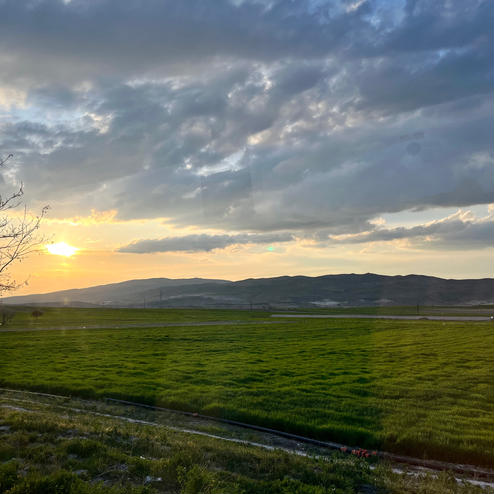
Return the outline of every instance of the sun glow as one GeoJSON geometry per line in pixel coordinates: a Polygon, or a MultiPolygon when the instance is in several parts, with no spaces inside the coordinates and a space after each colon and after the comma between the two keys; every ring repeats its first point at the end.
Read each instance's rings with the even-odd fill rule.
{"type": "Polygon", "coordinates": [[[54,255],[58,255],[62,256],[69,257],[76,253],[79,249],[75,247],[71,246],[64,242],[57,243],[46,245],[46,247],[49,253],[54,255]]]}

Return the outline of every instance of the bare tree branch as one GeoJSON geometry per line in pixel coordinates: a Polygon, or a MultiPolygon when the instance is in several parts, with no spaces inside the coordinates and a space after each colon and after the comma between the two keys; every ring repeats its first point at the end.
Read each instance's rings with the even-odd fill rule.
{"type": "MultiPolygon", "coordinates": [[[[41,245],[44,243],[45,239],[37,234],[42,220],[47,213],[49,207],[45,206],[39,215],[35,216],[29,214],[25,206],[22,215],[8,214],[4,214],[0,219],[0,296],[3,292],[13,290],[24,284],[17,282],[10,277],[8,271],[12,264],[23,259],[34,252],[39,251],[41,245]]],[[[22,204],[22,197],[24,193],[22,182],[19,189],[10,194],[7,198],[3,198],[0,194],[0,213],[12,210],[18,207],[22,204]]],[[[5,158],[0,158],[0,168],[5,166],[6,162],[14,156],[10,154],[5,158]]]]}

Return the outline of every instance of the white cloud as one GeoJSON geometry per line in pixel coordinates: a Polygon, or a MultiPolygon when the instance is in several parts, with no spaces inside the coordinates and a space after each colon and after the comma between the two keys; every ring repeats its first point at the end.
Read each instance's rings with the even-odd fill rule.
{"type": "Polygon", "coordinates": [[[406,247],[421,249],[462,250],[489,248],[494,244],[494,219],[492,215],[479,218],[474,215],[471,210],[460,210],[444,218],[413,226],[407,227],[383,228],[381,224],[374,224],[375,228],[361,233],[329,236],[329,242],[348,244],[357,243],[392,242],[405,242],[406,247]]]}
{"type": "Polygon", "coordinates": [[[21,90],[14,87],[7,87],[3,86],[5,87],[0,87],[0,106],[7,110],[11,110],[13,106],[24,108],[26,105],[26,101],[27,95],[26,91],[21,90]]]}

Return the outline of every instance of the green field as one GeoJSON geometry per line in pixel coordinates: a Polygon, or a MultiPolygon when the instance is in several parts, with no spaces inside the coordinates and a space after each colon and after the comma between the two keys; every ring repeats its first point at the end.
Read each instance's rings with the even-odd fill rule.
{"type": "MultiPolygon", "coordinates": [[[[258,325],[268,314],[236,311],[138,310],[58,310],[47,311],[33,325],[97,324],[101,326],[130,323],[252,320],[252,324],[234,325],[82,330],[36,331],[0,333],[0,382],[2,386],[23,388],[92,397],[111,396],[236,419],[354,445],[387,450],[415,456],[491,466],[494,441],[494,367],[492,353],[494,338],[491,323],[372,320],[300,320],[258,325]]],[[[16,315],[11,327],[26,327],[16,315]]]]}
{"type": "Polygon", "coordinates": [[[340,307],[324,308],[294,309],[290,311],[298,313],[335,314],[351,314],[374,315],[387,315],[434,316],[490,316],[494,314],[494,305],[487,305],[469,306],[385,306],[363,307],[340,307]]]}
{"type": "Polygon", "coordinates": [[[271,313],[330,314],[340,315],[349,314],[371,315],[450,316],[489,316],[494,314],[494,306],[490,305],[459,307],[419,306],[418,311],[416,306],[367,307],[297,309],[281,311],[268,312],[260,310],[202,309],[109,309],[44,308],[17,306],[5,306],[6,312],[12,312],[13,317],[8,323],[7,328],[15,328],[84,325],[91,326],[96,325],[100,326],[120,324],[134,324],[164,322],[227,321],[269,320],[271,313]],[[34,310],[40,310],[44,313],[38,318],[31,316],[34,310]]]}
{"type": "Polygon", "coordinates": [[[12,312],[13,318],[8,321],[6,329],[75,326],[96,326],[101,327],[127,324],[164,323],[208,321],[241,321],[270,319],[270,313],[259,311],[250,311],[214,309],[121,309],[103,308],[99,309],[59,308],[42,308],[18,306],[6,306],[7,312],[12,312]],[[32,312],[39,309],[43,314],[38,317],[33,317],[32,312]]]}
{"type": "Polygon", "coordinates": [[[459,480],[449,473],[393,472],[389,465],[378,463],[373,470],[368,461],[338,452],[324,452],[308,449],[308,457],[258,446],[274,439],[251,431],[232,431],[231,427],[193,422],[183,417],[142,409],[132,409],[120,405],[34,396],[20,392],[0,392],[0,492],[8,494],[179,494],[461,494],[485,494],[494,492],[459,480]],[[206,437],[177,430],[176,426],[199,429],[215,436],[206,437]],[[243,444],[229,440],[232,434],[239,434],[243,444]],[[124,419],[130,416],[147,422],[136,423],[124,419]],[[245,441],[256,441],[257,447],[245,441]]]}

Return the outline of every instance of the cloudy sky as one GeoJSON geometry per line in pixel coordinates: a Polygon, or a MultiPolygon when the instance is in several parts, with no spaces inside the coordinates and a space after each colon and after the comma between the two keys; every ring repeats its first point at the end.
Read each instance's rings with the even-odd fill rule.
{"type": "Polygon", "coordinates": [[[26,201],[34,213],[47,203],[52,207],[42,229],[51,242],[65,242],[80,249],[70,258],[43,253],[13,268],[16,279],[30,278],[20,294],[146,277],[209,277],[233,279],[278,275],[376,272],[386,274],[418,273],[457,278],[493,276],[494,227],[493,136],[493,2],[489,0],[381,0],[278,0],[0,0],[0,152],[14,155],[2,172],[3,195],[23,181],[26,201]]]}

